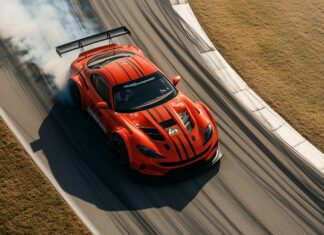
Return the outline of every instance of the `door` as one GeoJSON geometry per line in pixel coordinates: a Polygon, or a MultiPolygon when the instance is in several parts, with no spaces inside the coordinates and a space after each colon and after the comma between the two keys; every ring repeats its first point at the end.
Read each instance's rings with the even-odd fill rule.
{"type": "Polygon", "coordinates": [[[109,86],[108,83],[104,77],[98,74],[94,74],[90,76],[91,84],[88,91],[88,96],[90,100],[87,110],[89,113],[98,124],[103,131],[108,135],[112,135],[113,113],[111,103],[109,86]],[[96,104],[103,101],[107,103],[107,108],[98,108],[96,104]]]}

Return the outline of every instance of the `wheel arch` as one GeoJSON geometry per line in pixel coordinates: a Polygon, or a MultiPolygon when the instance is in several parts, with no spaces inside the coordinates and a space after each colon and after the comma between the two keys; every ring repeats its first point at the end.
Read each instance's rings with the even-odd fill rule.
{"type": "MultiPolygon", "coordinates": [[[[84,86],[81,81],[78,75],[73,75],[69,80],[70,83],[74,83],[77,87],[80,95],[81,107],[83,110],[85,107],[86,102],[85,97],[85,90],[84,86]]],[[[70,87],[70,84],[69,85],[70,87]]]]}
{"type": "Polygon", "coordinates": [[[199,101],[195,102],[195,103],[198,107],[202,108],[204,112],[208,115],[209,119],[212,121],[215,126],[216,127],[217,127],[217,123],[210,110],[203,102],[199,101]]]}
{"type": "Polygon", "coordinates": [[[129,159],[130,163],[131,163],[133,159],[133,155],[131,150],[132,148],[131,140],[130,139],[129,133],[125,128],[122,128],[118,129],[114,132],[112,133],[111,138],[115,135],[119,136],[124,142],[126,146],[129,159]]]}

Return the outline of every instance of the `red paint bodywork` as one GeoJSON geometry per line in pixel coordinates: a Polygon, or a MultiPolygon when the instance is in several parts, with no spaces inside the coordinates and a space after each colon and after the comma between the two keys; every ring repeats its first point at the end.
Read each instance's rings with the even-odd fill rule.
{"type": "Polygon", "coordinates": [[[110,97],[112,97],[112,87],[121,83],[129,82],[130,78],[134,80],[158,71],[162,72],[149,60],[144,56],[140,49],[133,45],[122,45],[112,44],[87,51],[80,54],[78,58],[73,61],[71,65],[70,74],[71,78],[77,83],[81,96],[82,104],[82,109],[87,110],[91,109],[92,115],[109,136],[116,134],[120,135],[126,144],[129,156],[129,165],[131,169],[147,175],[162,176],[175,169],[184,167],[199,161],[207,161],[215,158],[217,162],[221,156],[214,157],[218,151],[218,136],[217,125],[208,108],[201,102],[193,102],[180,91],[176,97],[161,105],[149,109],[131,113],[119,113],[114,111],[114,102],[111,101],[112,107],[108,108],[100,108],[97,104],[102,101],[92,85],[90,79],[91,75],[98,74],[105,78],[109,86],[110,97]],[[87,66],[88,61],[98,56],[109,53],[114,50],[131,51],[134,55],[126,59],[119,59],[98,69],[89,69],[87,66]],[[145,156],[135,147],[140,144],[146,146],[152,149],[166,158],[163,159],[156,159],[145,156]],[[164,141],[154,141],[138,127],[152,128],[156,128],[164,138],[164,141]],[[160,123],[173,117],[179,132],[173,135],[168,135],[168,129],[163,128],[160,123]],[[179,116],[183,111],[187,111],[195,127],[188,133],[179,116]],[[204,131],[209,122],[214,130],[211,138],[207,144],[203,145],[203,139],[204,131]],[[138,67],[137,70],[132,64],[138,67]],[[168,145],[169,149],[165,147],[168,145]]]}

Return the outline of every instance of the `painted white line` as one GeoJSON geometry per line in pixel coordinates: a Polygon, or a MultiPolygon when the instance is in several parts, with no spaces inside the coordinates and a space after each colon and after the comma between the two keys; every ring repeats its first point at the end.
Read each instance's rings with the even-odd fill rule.
{"type": "MultiPolygon", "coordinates": [[[[324,154],[303,137],[292,127],[251,89],[248,86],[244,81],[231,67],[217,50],[208,37],[195,16],[187,0],[169,0],[174,10],[182,19],[187,25],[181,24],[185,27],[191,26],[190,30],[195,32],[212,50],[207,52],[200,53],[205,62],[218,76],[226,87],[242,105],[244,107],[252,113],[254,117],[281,140],[298,153],[299,155],[323,174],[324,174],[324,154]]],[[[195,45],[199,52],[199,45],[195,45]]]]}
{"type": "Polygon", "coordinates": [[[31,147],[21,134],[18,129],[9,116],[4,110],[1,106],[0,108],[0,116],[4,121],[15,136],[35,163],[41,170],[58,192],[72,209],[75,213],[87,227],[93,235],[94,234],[100,234],[98,230],[96,228],[88,218],[80,209],[76,203],[67,196],[67,195],[55,179],[53,175],[48,172],[46,167],[36,156],[32,150],[31,147]]]}

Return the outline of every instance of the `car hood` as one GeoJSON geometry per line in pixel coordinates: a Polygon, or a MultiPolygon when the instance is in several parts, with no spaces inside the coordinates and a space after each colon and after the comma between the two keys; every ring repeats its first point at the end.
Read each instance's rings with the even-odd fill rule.
{"type": "Polygon", "coordinates": [[[166,161],[179,161],[188,159],[194,157],[203,150],[202,141],[203,131],[209,122],[209,119],[196,108],[193,102],[180,92],[175,98],[161,105],[149,109],[127,114],[122,114],[124,120],[133,126],[141,144],[145,145],[145,143],[161,154],[166,157],[166,161]]]}

